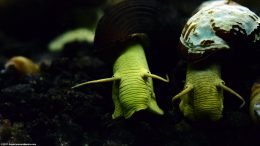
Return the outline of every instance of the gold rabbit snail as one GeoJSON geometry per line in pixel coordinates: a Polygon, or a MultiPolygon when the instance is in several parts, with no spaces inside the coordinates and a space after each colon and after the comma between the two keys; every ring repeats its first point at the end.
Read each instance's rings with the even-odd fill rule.
{"type": "Polygon", "coordinates": [[[226,86],[221,78],[221,68],[223,63],[225,63],[222,59],[222,55],[228,52],[240,51],[235,46],[239,46],[240,41],[249,44],[249,43],[253,44],[259,41],[259,24],[260,20],[258,16],[247,8],[232,1],[219,0],[217,1],[209,1],[202,4],[191,18],[187,22],[182,32],[180,39],[181,45],[180,50],[185,58],[187,59],[187,69],[185,86],[183,90],[173,98],[173,101],[177,99],[181,99],[179,107],[184,116],[192,120],[199,120],[203,119],[215,121],[221,119],[223,110],[223,91],[227,91],[239,98],[242,102],[241,107],[246,103],[240,95],[230,88],[226,86]],[[236,43],[239,45],[234,45],[236,43]]]}
{"type": "Polygon", "coordinates": [[[164,82],[169,82],[168,78],[166,79],[151,73],[146,58],[145,49],[148,49],[145,44],[149,44],[149,36],[156,28],[156,17],[157,9],[155,1],[135,0],[130,1],[124,1],[112,6],[110,10],[106,13],[100,21],[97,27],[94,43],[97,49],[99,49],[103,52],[105,60],[109,61],[113,60],[113,76],[110,78],[100,79],[79,84],[73,87],[74,88],[87,84],[107,82],[113,82],[112,93],[112,97],[115,108],[112,117],[114,119],[122,116],[129,119],[135,112],[142,110],[147,110],[159,115],[164,114],[163,110],[157,104],[153,86],[152,78],[160,80],[164,82]]]}

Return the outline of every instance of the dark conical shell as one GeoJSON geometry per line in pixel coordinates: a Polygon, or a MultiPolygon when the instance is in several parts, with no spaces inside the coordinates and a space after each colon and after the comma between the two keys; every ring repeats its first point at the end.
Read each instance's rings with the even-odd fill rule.
{"type": "Polygon", "coordinates": [[[248,44],[254,45],[259,42],[260,38],[260,25],[259,27],[260,20],[258,16],[247,8],[238,4],[234,2],[229,2],[226,0],[219,0],[217,1],[212,1],[206,2],[202,4],[194,15],[189,19],[184,28],[181,35],[180,39],[182,47],[181,46],[182,50],[181,50],[190,61],[196,61],[204,59],[217,52],[225,50],[230,50],[234,48],[233,46],[244,46],[248,44]]]}
{"type": "Polygon", "coordinates": [[[126,0],[115,5],[110,8],[104,15],[99,22],[96,31],[94,42],[95,47],[103,54],[106,54],[106,59],[111,57],[114,59],[115,56],[119,54],[123,51],[122,46],[126,43],[131,42],[131,40],[141,40],[142,43],[145,38],[149,38],[156,33],[156,28],[158,28],[157,15],[158,10],[157,9],[156,2],[152,0],[126,0]]]}

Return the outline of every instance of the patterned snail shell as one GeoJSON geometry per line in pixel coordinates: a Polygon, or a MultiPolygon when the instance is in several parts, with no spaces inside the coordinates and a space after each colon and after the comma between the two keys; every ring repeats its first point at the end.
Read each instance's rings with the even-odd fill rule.
{"type": "Polygon", "coordinates": [[[260,39],[260,28],[259,26],[260,20],[258,16],[247,8],[236,3],[231,1],[231,2],[224,0],[219,0],[215,1],[211,1],[205,2],[198,8],[196,12],[188,21],[185,26],[183,30],[180,38],[181,46],[181,52],[186,56],[188,60],[192,61],[196,61],[204,59],[213,54],[222,50],[229,50],[235,47],[230,47],[234,44],[238,45],[238,43],[243,44],[247,43],[254,44],[258,43],[260,39]]]}

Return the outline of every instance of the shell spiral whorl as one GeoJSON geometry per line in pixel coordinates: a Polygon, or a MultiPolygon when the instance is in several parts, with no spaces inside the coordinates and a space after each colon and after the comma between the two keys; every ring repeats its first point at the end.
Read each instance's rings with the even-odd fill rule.
{"type": "Polygon", "coordinates": [[[106,56],[118,54],[122,51],[118,46],[123,45],[130,40],[137,37],[137,39],[143,39],[143,37],[139,38],[139,35],[132,35],[139,33],[145,34],[149,38],[150,36],[154,36],[155,30],[159,26],[158,24],[157,17],[158,9],[155,1],[151,0],[131,0],[129,1],[124,1],[114,6],[108,10],[99,22],[97,27],[95,36],[94,43],[97,49],[101,49],[101,51],[110,54],[106,56]],[[114,50],[109,50],[113,47],[114,50]]]}

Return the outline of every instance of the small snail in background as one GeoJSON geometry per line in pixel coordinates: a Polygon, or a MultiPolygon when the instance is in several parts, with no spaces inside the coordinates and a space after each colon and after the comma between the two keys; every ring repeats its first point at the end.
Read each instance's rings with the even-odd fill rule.
{"type": "Polygon", "coordinates": [[[99,22],[97,27],[94,41],[94,45],[102,52],[104,60],[109,62],[113,62],[113,76],[110,78],[101,79],[82,83],[71,88],[75,88],[87,84],[109,82],[113,82],[112,97],[115,108],[112,118],[114,119],[122,116],[129,119],[135,112],[142,110],[147,110],[160,115],[164,113],[162,109],[157,104],[153,86],[152,78],[167,82],[169,80],[161,77],[150,72],[146,57],[146,49],[151,48],[146,46],[148,46],[150,37],[154,32],[156,30],[157,24],[156,18],[157,8],[156,2],[152,0],[132,0],[128,1],[123,1],[112,6],[104,15],[99,22]]]}
{"type": "Polygon", "coordinates": [[[15,56],[13,57],[6,62],[5,67],[6,70],[12,67],[21,75],[31,75],[36,74],[40,72],[40,66],[32,61],[32,60],[26,57],[22,56],[15,56]]]}
{"type": "Polygon", "coordinates": [[[246,46],[249,44],[253,46],[258,43],[260,38],[259,35],[260,29],[259,24],[260,20],[258,16],[247,8],[232,1],[220,0],[215,1],[209,1],[205,2],[198,8],[196,12],[187,22],[182,32],[180,39],[181,44],[180,51],[187,60],[187,69],[185,87],[180,93],[173,97],[173,101],[180,98],[181,100],[179,107],[184,116],[192,120],[208,120],[215,121],[222,118],[223,106],[223,91],[227,91],[237,97],[242,101],[241,108],[245,103],[244,99],[237,93],[226,85],[221,78],[221,73],[222,65],[226,63],[224,57],[231,54],[238,54],[242,52],[250,52],[246,46]]]}

